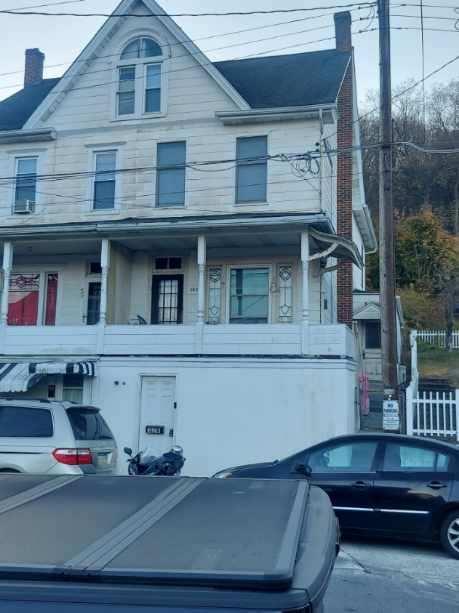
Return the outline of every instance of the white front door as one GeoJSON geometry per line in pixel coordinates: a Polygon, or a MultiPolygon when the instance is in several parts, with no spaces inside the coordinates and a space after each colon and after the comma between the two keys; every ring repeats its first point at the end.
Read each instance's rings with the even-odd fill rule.
{"type": "Polygon", "coordinates": [[[174,439],[174,426],[175,396],[176,379],[172,376],[144,376],[141,381],[140,423],[139,442],[139,449],[144,450],[148,449],[151,454],[157,456],[167,451],[172,447],[174,439]]]}

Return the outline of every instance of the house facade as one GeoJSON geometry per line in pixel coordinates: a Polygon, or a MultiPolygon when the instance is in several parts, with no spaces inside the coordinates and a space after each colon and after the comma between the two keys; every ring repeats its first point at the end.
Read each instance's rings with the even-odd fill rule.
{"type": "Polygon", "coordinates": [[[352,329],[354,289],[364,290],[365,253],[377,247],[363,192],[349,12],[335,15],[337,49],[281,56],[259,57],[212,63],[153,0],[123,0],[115,13],[143,14],[144,18],[111,17],[60,79],[43,79],[43,54],[37,49],[27,50],[24,88],[0,104],[0,240],[2,271],[0,322],[0,393],[17,396],[75,400],[100,406],[120,445],[163,452],[174,443],[184,445],[188,474],[209,474],[227,466],[285,455],[322,439],[359,428],[358,377],[362,362],[352,329]]]}

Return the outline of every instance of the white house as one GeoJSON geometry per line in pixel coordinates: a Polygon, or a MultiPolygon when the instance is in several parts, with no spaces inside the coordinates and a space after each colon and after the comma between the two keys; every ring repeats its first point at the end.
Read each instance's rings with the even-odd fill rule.
{"type": "Polygon", "coordinates": [[[137,13],[146,17],[110,17],[60,79],[43,79],[43,55],[38,49],[27,49],[24,88],[0,104],[0,247],[3,251],[0,338],[0,393],[82,401],[100,406],[120,445],[162,452],[175,442],[185,446],[187,474],[209,474],[226,466],[286,455],[324,438],[358,429],[357,377],[360,361],[352,331],[353,289],[364,289],[365,252],[375,250],[376,243],[363,192],[349,12],[335,15],[337,49],[212,63],[153,0],[123,0],[115,13],[137,13]]]}

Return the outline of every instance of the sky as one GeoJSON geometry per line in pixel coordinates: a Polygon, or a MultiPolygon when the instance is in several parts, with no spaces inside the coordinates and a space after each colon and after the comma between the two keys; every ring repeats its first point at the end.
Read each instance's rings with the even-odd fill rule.
{"type": "MultiPolygon", "coordinates": [[[[211,17],[179,17],[175,19],[182,28],[212,60],[232,59],[256,54],[271,55],[334,48],[333,10],[327,7],[346,4],[357,0],[163,0],[160,4],[169,13],[189,12],[270,10],[291,8],[320,7],[317,11],[282,14],[211,17]]],[[[67,17],[17,16],[0,14],[0,31],[2,35],[2,60],[0,64],[0,99],[4,99],[22,87],[24,55],[25,48],[38,47],[45,53],[45,77],[60,76],[104,22],[102,17],[67,17]]],[[[419,0],[391,0],[391,27],[404,29],[392,29],[392,88],[409,79],[419,80],[422,76],[422,44],[419,0]]],[[[425,75],[459,54],[459,13],[452,0],[424,0],[424,73],[425,75]]],[[[372,8],[353,7],[352,11],[358,94],[361,108],[365,106],[367,93],[377,88],[379,76],[378,65],[378,42],[377,19],[372,8]]],[[[118,0],[0,0],[0,9],[33,10],[52,12],[111,12],[118,6],[118,0]]],[[[427,81],[425,87],[459,78],[459,60],[427,81]]]]}

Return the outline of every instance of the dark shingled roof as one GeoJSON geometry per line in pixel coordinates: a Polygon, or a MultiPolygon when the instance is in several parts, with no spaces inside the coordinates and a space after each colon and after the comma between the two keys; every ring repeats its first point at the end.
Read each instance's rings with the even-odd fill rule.
{"type": "Polygon", "coordinates": [[[335,102],[338,94],[345,70],[350,58],[350,53],[337,51],[333,49],[313,52],[216,62],[215,65],[252,108],[267,108],[316,105],[335,102]]]}
{"type": "MultiPolygon", "coordinates": [[[[253,108],[266,108],[319,105],[320,104],[335,103],[350,55],[348,52],[341,52],[333,49],[313,52],[215,62],[215,66],[248,103],[253,108]]],[[[0,103],[0,131],[20,129],[60,79],[43,79],[41,84],[26,87],[0,103]]]]}
{"type": "Polygon", "coordinates": [[[57,77],[52,79],[45,79],[40,83],[36,85],[30,85],[26,88],[22,89],[6,99],[0,102],[0,130],[12,130],[21,129],[26,122],[36,109],[59,80],[57,77]]]}

